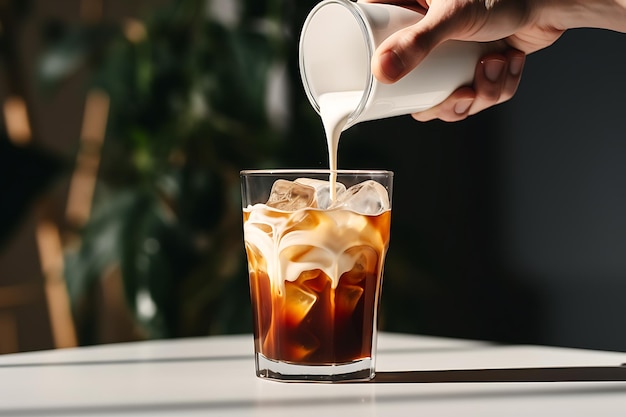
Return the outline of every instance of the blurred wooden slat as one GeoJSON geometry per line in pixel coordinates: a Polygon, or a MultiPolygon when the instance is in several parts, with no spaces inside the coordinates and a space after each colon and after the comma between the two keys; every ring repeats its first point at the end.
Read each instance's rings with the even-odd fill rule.
{"type": "Polygon", "coordinates": [[[82,145],[87,144],[94,145],[99,147],[104,140],[108,118],[110,100],[109,96],[104,90],[94,89],[87,93],[83,117],[83,121],[81,131],[81,138],[82,145]]]}
{"type": "Polygon", "coordinates": [[[47,220],[42,220],[37,224],[36,234],[42,270],[45,281],[44,285],[48,305],[49,315],[55,347],[60,348],[77,346],[77,340],[70,307],[70,302],[63,274],[63,250],[58,228],[55,224],[47,220]]]}
{"type": "Polygon", "coordinates": [[[26,104],[23,98],[16,96],[10,96],[4,101],[3,108],[5,123],[9,139],[16,145],[23,145],[30,142],[32,137],[26,104]]]}
{"type": "Polygon", "coordinates": [[[105,137],[110,101],[109,96],[103,91],[97,89],[89,91],[86,97],[80,141],[81,145],[76,161],[75,168],[70,181],[66,206],[66,216],[68,221],[76,227],[82,227],[88,220],[91,212],[92,202],[97,180],[97,175],[100,162],[100,150],[105,137]]]}
{"type": "Polygon", "coordinates": [[[43,295],[43,291],[41,285],[37,284],[15,284],[17,285],[4,286],[0,287],[0,309],[6,309],[13,308],[42,301],[43,295]]]}
{"type": "Polygon", "coordinates": [[[0,312],[0,354],[15,353],[19,351],[17,328],[17,324],[14,315],[8,312],[0,312]]]}

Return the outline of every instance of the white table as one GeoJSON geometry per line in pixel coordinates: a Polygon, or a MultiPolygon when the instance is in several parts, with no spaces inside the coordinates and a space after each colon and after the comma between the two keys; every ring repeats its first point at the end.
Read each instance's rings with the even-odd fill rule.
{"type": "Polygon", "coordinates": [[[441,416],[522,417],[557,416],[626,416],[626,382],[605,379],[626,379],[626,353],[606,352],[534,346],[504,346],[480,342],[382,333],[379,339],[378,373],[374,382],[334,384],[297,383],[277,383],[255,377],[251,335],[213,337],[131,343],[14,354],[0,356],[0,416],[241,416],[343,416],[441,416]],[[569,382],[538,382],[565,379],[569,382]]]}

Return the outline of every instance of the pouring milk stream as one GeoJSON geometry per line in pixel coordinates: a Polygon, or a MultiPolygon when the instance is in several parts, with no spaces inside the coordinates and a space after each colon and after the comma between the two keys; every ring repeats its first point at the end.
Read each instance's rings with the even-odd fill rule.
{"type": "MultiPolygon", "coordinates": [[[[448,41],[433,50],[420,65],[400,80],[392,84],[380,84],[371,73],[371,59],[376,48],[390,35],[421,20],[423,15],[400,6],[355,2],[347,0],[322,0],[310,12],[303,26],[299,48],[300,73],[307,96],[314,109],[320,114],[327,139],[330,171],[336,172],[338,143],[341,132],[360,122],[423,111],[440,103],[460,86],[470,85],[473,79],[476,63],[483,54],[498,49],[495,43],[448,41]]],[[[331,201],[334,197],[336,175],[331,174],[331,201]]]]}
{"type": "Polygon", "coordinates": [[[336,190],[335,183],[336,179],[338,146],[340,136],[346,125],[349,117],[358,104],[363,93],[359,91],[348,91],[346,92],[326,93],[320,96],[320,113],[327,141],[329,160],[329,167],[331,171],[330,184],[330,200],[334,202],[336,195],[336,190]]]}

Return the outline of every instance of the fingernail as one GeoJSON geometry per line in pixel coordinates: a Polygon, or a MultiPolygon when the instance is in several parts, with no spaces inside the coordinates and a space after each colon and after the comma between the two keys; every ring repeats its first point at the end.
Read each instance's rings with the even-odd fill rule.
{"type": "Polygon", "coordinates": [[[390,50],[383,54],[380,58],[380,66],[382,71],[388,79],[394,81],[400,77],[405,68],[405,66],[403,62],[394,50],[390,50]]]}
{"type": "Polygon", "coordinates": [[[492,82],[496,82],[499,78],[504,68],[505,64],[506,64],[504,60],[496,59],[490,59],[484,61],[484,73],[487,79],[492,82]]]}
{"type": "Polygon", "coordinates": [[[465,99],[458,101],[455,105],[454,110],[456,114],[461,115],[465,114],[469,109],[473,102],[473,99],[465,99]]]}
{"type": "Polygon", "coordinates": [[[525,61],[525,57],[523,56],[516,56],[511,58],[509,65],[509,70],[510,74],[514,76],[518,76],[521,72],[525,61]]]}

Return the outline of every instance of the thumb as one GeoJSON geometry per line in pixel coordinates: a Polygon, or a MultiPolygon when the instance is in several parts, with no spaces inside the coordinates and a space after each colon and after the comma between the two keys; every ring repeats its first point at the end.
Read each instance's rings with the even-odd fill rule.
{"type": "Polygon", "coordinates": [[[389,36],[376,50],[371,62],[372,74],[382,83],[392,83],[400,79],[413,69],[437,46],[452,36],[449,23],[437,17],[431,8],[420,21],[389,36]]]}

